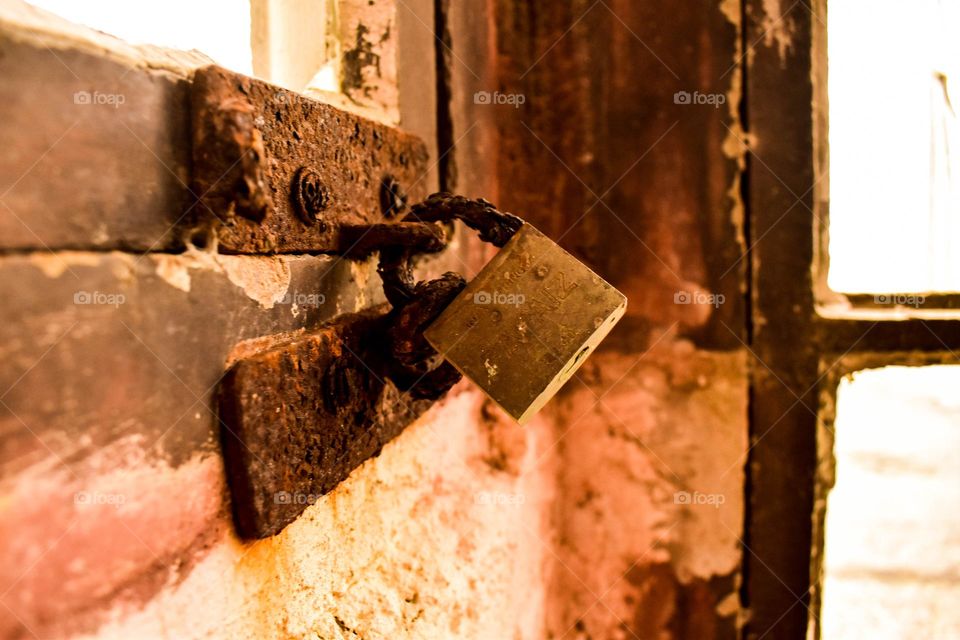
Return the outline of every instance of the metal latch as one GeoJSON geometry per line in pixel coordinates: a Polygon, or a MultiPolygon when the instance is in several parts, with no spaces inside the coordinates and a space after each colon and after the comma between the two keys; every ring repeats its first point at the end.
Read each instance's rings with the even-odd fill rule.
{"type": "Polygon", "coordinates": [[[516,216],[498,211],[490,202],[437,193],[405,211],[407,198],[418,199],[417,176],[426,162],[425,148],[416,138],[249,78],[214,67],[199,72],[194,84],[194,187],[201,196],[195,223],[216,238],[219,250],[240,253],[334,253],[358,259],[379,251],[379,272],[389,306],[343,316],[316,332],[236,362],[221,383],[219,403],[225,459],[238,532],[249,539],[275,535],[318,498],[335,487],[466,374],[518,421],[527,420],[560,388],[625,311],[625,298],[596,274],[516,216]],[[461,221],[502,250],[470,285],[454,272],[426,282],[414,283],[411,256],[443,250],[447,243],[446,222],[461,221]],[[409,179],[411,195],[400,188],[409,179]]]}
{"type": "Polygon", "coordinates": [[[421,200],[428,194],[421,178],[427,173],[427,147],[414,136],[261,81],[214,66],[197,70],[192,87],[193,191],[200,200],[189,211],[192,227],[215,238],[221,252],[254,254],[343,252],[349,247],[342,236],[345,227],[390,221],[390,196],[398,183],[406,186],[410,199],[421,200]]]}
{"type": "MultiPolygon", "coordinates": [[[[313,502],[332,489],[410,423],[461,378],[460,372],[436,353],[423,336],[423,331],[467,285],[459,274],[448,273],[435,280],[415,284],[411,264],[413,254],[439,251],[447,245],[447,231],[437,222],[458,219],[479,231],[482,238],[502,247],[523,224],[517,217],[499,212],[488,202],[438,193],[412,209],[401,221],[368,225],[345,225],[341,231],[351,257],[361,258],[379,250],[379,272],[389,304],[360,314],[346,314],[317,332],[236,362],[221,382],[219,404],[227,476],[232,491],[235,520],[240,536],[259,539],[279,532],[313,502]]],[[[399,208],[403,205],[384,197],[384,203],[399,208]]]]}

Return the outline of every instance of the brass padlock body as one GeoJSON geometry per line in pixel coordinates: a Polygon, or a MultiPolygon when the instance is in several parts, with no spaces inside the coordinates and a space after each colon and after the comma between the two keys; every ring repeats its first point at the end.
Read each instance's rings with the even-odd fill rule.
{"type": "Polygon", "coordinates": [[[426,330],[424,335],[433,347],[520,423],[525,422],[545,404],[575,372],[624,314],[626,307],[626,297],[582,263],[529,224],[525,224],[426,330]]]}

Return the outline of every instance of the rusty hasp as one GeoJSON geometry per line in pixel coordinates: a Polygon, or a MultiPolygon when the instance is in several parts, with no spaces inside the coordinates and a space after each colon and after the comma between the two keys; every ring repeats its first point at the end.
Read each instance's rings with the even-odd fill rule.
{"type": "MultiPolygon", "coordinates": [[[[257,538],[277,533],[320,496],[328,492],[449,389],[466,374],[520,422],[540,408],[572,374],[623,314],[626,299],[589,269],[516,216],[498,211],[490,202],[440,193],[413,207],[399,222],[343,226],[346,255],[356,257],[380,250],[378,270],[390,308],[342,317],[318,332],[237,362],[223,380],[220,399],[225,454],[238,530],[242,536],[257,538]],[[459,219],[480,233],[481,238],[503,249],[469,286],[461,275],[450,272],[426,282],[414,281],[411,258],[416,253],[441,250],[448,243],[443,224],[459,219]],[[529,306],[504,309],[497,292],[514,291],[531,297],[529,306]]],[[[393,188],[383,202],[386,209],[404,206],[393,188]]]]}
{"type": "MultiPolygon", "coordinates": [[[[395,223],[353,224],[342,226],[343,254],[358,258],[380,250],[379,272],[393,309],[378,308],[362,314],[343,316],[320,331],[236,362],[221,383],[219,404],[226,464],[238,533],[247,538],[262,538],[277,533],[320,496],[331,490],[363,461],[377,454],[382,446],[461,378],[460,373],[435,352],[423,337],[423,330],[465,286],[464,278],[451,272],[428,282],[414,283],[410,258],[416,253],[441,251],[449,238],[441,223],[412,221],[409,216],[395,223]]],[[[379,195],[383,209],[403,209],[405,202],[396,180],[384,181],[379,195]]],[[[319,198],[316,190],[305,190],[302,200],[319,198]]],[[[509,215],[492,224],[512,223],[515,219],[509,215]]]]}
{"type": "Polygon", "coordinates": [[[414,136],[270,84],[213,65],[196,71],[192,87],[193,167],[192,191],[199,201],[190,208],[189,226],[214,231],[221,251],[233,253],[314,253],[343,251],[341,231],[345,226],[369,224],[389,219],[404,207],[407,198],[422,199],[426,194],[423,178],[427,171],[427,147],[414,136]]]}
{"type": "Polygon", "coordinates": [[[245,538],[261,538],[274,535],[299,516],[304,509],[348,477],[351,471],[372,456],[378,455],[381,447],[430,406],[433,400],[416,398],[398,389],[389,379],[392,365],[385,340],[393,319],[384,307],[359,314],[346,315],[315,333],[236,362],[221,383],[219,405],[226,467],[238,533],[245,538]]]}

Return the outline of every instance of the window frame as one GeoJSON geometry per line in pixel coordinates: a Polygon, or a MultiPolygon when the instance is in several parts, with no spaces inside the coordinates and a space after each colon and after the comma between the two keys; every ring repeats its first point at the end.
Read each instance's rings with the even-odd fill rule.
{"type": "Polygon", "coordinates": [[[814,259],[812,265],[817,314],[827,317],[872,319],[884,316],[888,319],[957,317],[954,312],[960,313],[960,292],[913,292],[887,291],[879,294],[843,292],[831,289],[827,283],[830,263],[829,248],[830,244],[829,221],[830,216],[828,54],[827,0],[801,0],[797,8],[807,7],[814,17],[809,26],[810,73],[813,96],[812,106],[814,175],[818,177],[812,185],[814,195],[812,209],[814,220],[814,259]],[[875,299],[879,295],[896,298],[923,296],[923,301],[916,306],[893,306],[875,299]]]}
{"type": "Polygon", "coordinates": [[[811,599],[808,620],[812,633],[805,636],[819,639],[821,635],[819,615],[821,609],[823,592],[822,588],[824,551],[826,534],[827,497],[835,481],[836,463],[833,446],[835,433],[836,409],[839,386],[842,380],[862,371],[893,366],[921,367],[945,364],[944,359],[958,360],[957,356],[947,351],[896,351],[883,353],[860,352],[848,354],[840,358],[834,367],[825,373],[819,388],[819,404],[817,427],[818,458],[819,464],[814,480],[814,506],[812,524],[811,576],[812,582],[810,592],[811,599]]]}
{"type": "Polygon", "coordinates": [[[745,169],[744,194],[750,279],[748,337],[755,359],[750,375],[750,447],[747,459],[747,477],[743,601],[750,613],[743,630],[743,637],[819,637],[819,581],[823,539],[821,499],[827,488],[820,479],[832,471],[832,450],[823,430],[834,406],[838,380],[856,370],[891,365],[958,364],[960,355],[960,294],[936,294],[919,309],[885,307],[873,301],[873,295],[838,294],[826,288],[829,202],[826,73],[826,0],[799,0],[795,3],[775,3],[782,15],[768,15],[771,2],[743,0],[743,54],[744,96],[741,107],[750,146],[745,169]]]}

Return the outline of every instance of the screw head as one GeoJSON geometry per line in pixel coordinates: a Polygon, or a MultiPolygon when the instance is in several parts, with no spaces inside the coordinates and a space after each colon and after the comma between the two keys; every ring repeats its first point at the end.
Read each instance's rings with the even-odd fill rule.
{"type": "Polygon", "coordinates": [[[408,197],[402,188],[398,180],[391,175],[387,175],[381,180],[380,197],[381,213],[387,218],[391,218],[402,212],[405,208],[407,203],[408,197]]]}
{"type": "Polygon", "coordinates": [[[295,175],[292,187],[292,197],[296,212],[303,222],[309,225],[320,224],[322,229],[326,226],[321,219],[322,212],[328,208],[331,202],[331,196],[329,190],[322,181],[319,173],[310,167],[301,167],[295,175]]]}

